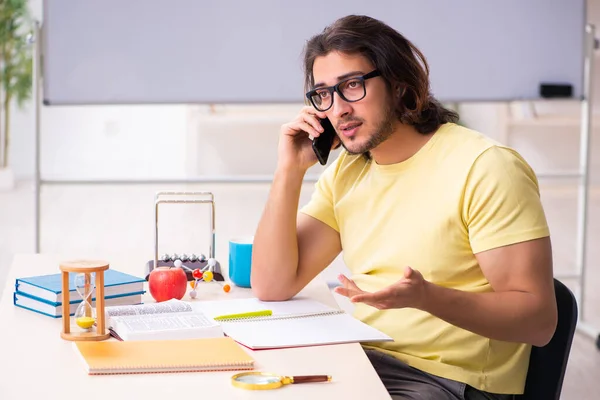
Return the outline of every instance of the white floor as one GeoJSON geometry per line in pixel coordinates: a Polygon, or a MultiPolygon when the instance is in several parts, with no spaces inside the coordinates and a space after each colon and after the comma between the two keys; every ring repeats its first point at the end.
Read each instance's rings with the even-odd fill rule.
{"type": "MultiPolygon", "coordinates": [[[[125,263],[135,263],[142,276],[146,262],[154,256],[154,193],[159,190],[210,190],[216,195],[216,257],[226,268],[229,238],[252,235],[262,211],[269,189],[269,184],[212,184],[187,186],[183,185],[73,186],[46,185],[42,187],[41,251],[69,257],[96,257],[107,259],[115,268],[125,263]]],[[[16,190],[9,192],[0,192],[0,293],[5,285],[5,277],[14,253],[30,253],[34,251],[34,195],[32,182],[20,182],[16,190]]],[[[159,213],[159,253],[208,253],[210,235],[208,227],[209,208],[202,205],[167,205],[161,206],[159,213]]],[[[575,272],[576,216],[577,193],[572,186],[542,185],[542,195],[553,237],[555,272],[557,276],[575,272]]],[[[600,390],[600,383],[596,378],[600,369],[600,353],[588,336],[577,333],[565,383],[563,399],[595,398],[590,394],[600,390]]],[[[600,248],[597,244],[600,237],[600,190],[592,190],[590,197],[588,257],[584,315],[594,329],[600,329],[600,293],[595,289],[600,282],[600,248]]],[[[340,257],[322,275],[328,281],[334,281],[337,274],[346,269],[340,257]]],[[[302,190],[301,204],[309,199],[314,184],[308,182],[302,190]]],[[[575,290],[574,280],[564,280],[575,290]]],[[[343,308],[349,306],[340,298],[343,308]]],[[[28,275],[25,269],[21,275],[28,275]]]]}

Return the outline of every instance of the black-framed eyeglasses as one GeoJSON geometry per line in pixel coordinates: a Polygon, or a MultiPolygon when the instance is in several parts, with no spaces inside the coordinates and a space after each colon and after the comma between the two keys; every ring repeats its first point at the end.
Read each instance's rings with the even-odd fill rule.
{"type": "Polygon", "coordinates": [[[336,92],[345,102],[355,102],[363,99],[366,95],[366,91],[365,80],[375,77],[380,76],[380,72],[377,70],[376,70],[361,76],[349,78],[338,82],[336,85],[328,87],[320,87],[312,90],[305,94],[316,110],[323,112],[327,110],[333,106],[333,93],[336,92]]]}

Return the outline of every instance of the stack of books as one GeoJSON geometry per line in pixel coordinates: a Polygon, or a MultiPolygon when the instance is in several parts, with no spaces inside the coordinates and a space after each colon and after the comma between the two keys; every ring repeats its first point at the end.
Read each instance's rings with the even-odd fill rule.
{"type": "MultiPolygon", "coordinates": [[[[62,314],[62,280],[61,273],[56,274],[18,278],[15,283],[14,305],[26,309],[55,318],[60,318],[62,314]]],[[[145,292],[144,287],[145,279],[111,269],[104,271],[105,289],[105,306],[133,305],[142,303],[142,296],[145,292]]],[[[74,281],[76,274],[70,273],[70,315],[74,314],[82,299],[76,289],[74,281]]],[[[95,307],[96,291],[92,292],[92,306],[95,307]]]]}

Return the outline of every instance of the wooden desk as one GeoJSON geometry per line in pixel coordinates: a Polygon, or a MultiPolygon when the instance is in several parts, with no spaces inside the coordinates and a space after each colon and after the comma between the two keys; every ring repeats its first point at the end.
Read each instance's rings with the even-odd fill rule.
{"type": "MultiPolygon", "coordinates": [[[[60,338],[61,321],[13,306],[14,285],[16,277],[55,273],[59,272],[59,262],[62,258],[46,255],[17,255],[13,261],[0,304],[0,400],[49,399],[72,400],[122,399],[260,399],[391,399],[359,344],[350,344],[274,350],[248,351],[256,361],[255,370],[273,372],[284,375],[329,374],[333,377],[332,383],[289,385],[279,389],[267,391],[248,391],[234,387],[229,383],[234,371],[214,372],[124,375],[90,376],[86,374],[70,343],[60,338]]],[[[324,283],[315,280],[300,293],[337,308],[335,300],[324,283]]],[[[251,295],[249,290],[233,287],[231,293],[225,295],[218,285],[208,284],[199,291],[197,301],[218,296],[245,297],[251,295]]],[[[115,269],[139,275],[143,266],[111,266],[115,269]]],[[[191,300],[187,294],[184,300],[191,300]]]]}

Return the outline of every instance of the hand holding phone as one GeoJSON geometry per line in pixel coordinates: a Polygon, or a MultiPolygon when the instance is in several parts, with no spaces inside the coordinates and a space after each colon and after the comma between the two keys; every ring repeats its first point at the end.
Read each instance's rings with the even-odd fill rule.
{"type": "Polygon", "coordinates": [[[318,160],[321,165],[326,165],[328,160],[329,155],[333,145],[336,135],[337,135],[335,129],[331,123],[328,118],[319,120],[323,128],[323,132],[319,136],[314,138],[312,142],[312,147],[316,155],[318,160]]]}

